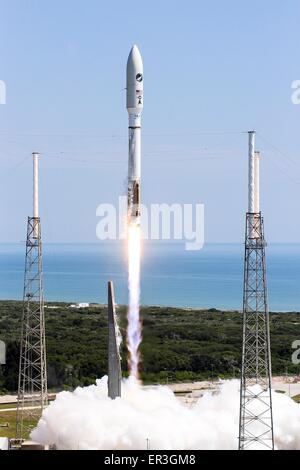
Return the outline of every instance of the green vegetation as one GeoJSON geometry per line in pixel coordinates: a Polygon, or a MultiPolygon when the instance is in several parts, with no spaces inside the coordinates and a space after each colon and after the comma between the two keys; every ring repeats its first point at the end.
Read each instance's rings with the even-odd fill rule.
{"type": "MultiPolygon", "coordinates": [[[[142,359],[142,378],[147,383],[185,381],[215,377],[231,377],[239,374],[241,347],[242,315],[238,312],[222,312],[214,309],[208,310],[186,310],[174,308],[142,307],[141,312],[143,323],[143,342],[141,347],[142,359]]],[[[53,390],[71,389],[79,385],[88,385],[107,373],[107,338],[108,334],[106,312],[106,308],[99,306],[80,310],[71,308],[66,303],[47,303],[58,308],[45,309],[46,317],[48,374],[49,388],[53,390]]],[[[7,343],[7,365],[0,370],[0,393],[15,392],[17,388],[20,323],[22,308],[22,302],[2,301],[0,305],[0,339],[7,343]]],[[[300,313],[272,313],[271,318],[272,364],[274,374],[284,375],[286,365],[290,374],[299,374],[299,366],[293,366],[291,360],[292,350],[291,346],[293,341],[300,338],[300,313]]],[[[119,307],[118,312],[122,334],[125,340],[126,322],[126,307],[119,307]]],[[[122,366],[124,375],[127,374],[126,348],[123,343],[122,352],[122,366]]]]}
{"type": "MultiPolygon", "coordinates": [[[[2,412],[1,410],[0,415],[0,437],[4,437],[15,438],[16,436],[16,411],[6,411],[2,412]]],[[[24,419],[24,424],[32,429],[36,427],[37,421],[29,421],[28,419],[24,419]]],[[[29,437],[29,431],[26,437],[25,435],[25,438],[29,437]]]]}
{"type": "Polygon", "coordinates": [[[13,403],[9,404],[0,404],[0,411],[6,409],[12,409],[17,407],[17,404],[16,403],[13,403]]]}

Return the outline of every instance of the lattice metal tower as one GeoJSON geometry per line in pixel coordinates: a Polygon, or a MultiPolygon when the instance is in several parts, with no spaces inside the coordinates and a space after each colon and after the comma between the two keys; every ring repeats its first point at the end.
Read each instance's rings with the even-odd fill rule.
{"type": "Polygon", "coordinates": [[[44,301],[43,290],[42,255],[41,232],[41,227],[38,208],[38,154],[33,152],[33,217],[28,217],[26,248],[25,273],[24,281],[23,304],[23,309],[21,335],[17,414],[16,438],[20,440],[24,439],[32,429],[41,415],[44,408],[48,404],[47,391],[46,348],[45,339],[44,301]]]}
{"type": "Polygon", "coordinates": [[[263,221],[259,207],[259,152],[254,152],[254,144],[255,134],[253,130],[249,134],[249,205],[246,219],[244,273],[243,325],[242,365],[241,374],[240,403],[239,450],[264,449],[274,450],[273,420],[271,388],[271,359],[266,277],[265,248],[263,221]]]}

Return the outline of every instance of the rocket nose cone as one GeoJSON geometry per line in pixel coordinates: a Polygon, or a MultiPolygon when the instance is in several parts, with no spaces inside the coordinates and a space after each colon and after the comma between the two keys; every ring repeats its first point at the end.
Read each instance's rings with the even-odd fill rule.
{"type": "Polygon", "coordinates": [[[139,54],[139,50],[137,45],[135,44],[134,44],[131,49],[130,54],[131,54],[138,52],[139,54]]]}
{"type": "Polygon", "coordinates": [[[127,69],[128,73],[131,69],[133,71],[138,69],[142,69],[143,67],[141,55],[139,50],[137,46],[135,45],[133,45],[131,49],[130,53],[128,57],[127,65],[127,69]]]}

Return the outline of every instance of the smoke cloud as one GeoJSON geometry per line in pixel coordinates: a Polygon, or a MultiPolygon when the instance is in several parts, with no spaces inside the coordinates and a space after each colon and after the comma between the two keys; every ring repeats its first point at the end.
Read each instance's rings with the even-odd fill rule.
{"type": "MultiPolygon", "coordinates": [[[[143,387],[134,378],[124,379],[122,385],[122,397],[112,400],[107,397],[107,377],[104,377],[94,385],[84,388],[78,388],[73,392],[61,392],[45,411],[31,437],[35,441],[44,444],[55,444],[58,450],[83,450],[97,449],[114,450],[119,449],[146,450],[148,438],[152,450],[238,449],[239,384],[237,380],[223,382],[218,394],[207,393],[191,408],[182,404],[167,386],[143,387]]],[[[275,444],[277,449],[300,449],[300,406],[287,396],[273,392],[273,403],[275,444]]]]}

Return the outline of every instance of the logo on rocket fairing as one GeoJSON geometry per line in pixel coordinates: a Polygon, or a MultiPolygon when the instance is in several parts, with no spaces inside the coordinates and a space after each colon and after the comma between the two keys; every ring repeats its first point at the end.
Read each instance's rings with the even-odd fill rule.
{"type": "Polygon", "coordinates": [[[143,75],[140,73],[139,72],[136,76],[136,80],[139,82],[142,82],[143,78],[143,75]]]}
{"type": "Polygon", "coordinates": [[[141,90],[136,90],[137,100],[138,98],[138,104],[142,104],[143,91],[141,90]]]}

